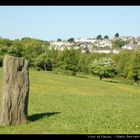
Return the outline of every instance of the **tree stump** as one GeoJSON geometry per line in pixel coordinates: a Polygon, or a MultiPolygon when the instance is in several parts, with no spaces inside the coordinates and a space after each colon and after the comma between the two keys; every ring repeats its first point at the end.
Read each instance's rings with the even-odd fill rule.
{"type": "Polygon", "coordinates": [[[7,55],[4,57],[3,66],[3,90],[2,105],[1,124],[4,125],[15,125],[24,124],[28,122],[28,106],[29,88],[29,76],[28,65],[28,61],[22,58],[7,55]]]}

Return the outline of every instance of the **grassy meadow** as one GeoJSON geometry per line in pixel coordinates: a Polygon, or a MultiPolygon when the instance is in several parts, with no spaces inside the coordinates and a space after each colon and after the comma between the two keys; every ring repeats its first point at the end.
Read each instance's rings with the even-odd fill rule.
{"type": "MultiPolygon", "coordinates": [[[[0,134],[140,134],[140,87],[138,86],[123,84],[116,81],[112,82],[108,79],[104,79],[100,81],[99,78],[90,76],[79,75],[77,76],[69,76],[40,71],[30,70],[30,85],[29,104],[28,113],[29,119],[29,123],[24,125],[16,126],[0,126],[0,134]]],[[[2,93],[2,69],[0,69],[0,93],[2,93]]]]}

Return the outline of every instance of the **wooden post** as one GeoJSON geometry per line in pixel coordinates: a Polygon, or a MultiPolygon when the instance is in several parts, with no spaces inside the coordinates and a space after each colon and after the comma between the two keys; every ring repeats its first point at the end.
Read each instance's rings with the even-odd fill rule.
{"type": "Polygon", "coordinates": [[[28,105],[29,87],[29,76],[28,65],[28,61],[22,58],[7,55],[4,57],[3,66],[3,91],[2,104],[1,123],[3,125],[17,125],[27,123],[28,119],[28,105]]]}

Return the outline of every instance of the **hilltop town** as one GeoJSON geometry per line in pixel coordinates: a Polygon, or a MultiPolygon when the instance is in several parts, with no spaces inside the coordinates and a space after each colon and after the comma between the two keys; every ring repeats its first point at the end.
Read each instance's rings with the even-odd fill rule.
{"type": "Polygon", "coordinates": [[[116,34],[117,35],[112,38],[113,39],[109,39],[108,36],[104,36],[104,38],[103,39],[101,35],[96,36],[98,37],[96,38],[76,38],[78,39],[71,38],[67,40],[56,39],[58,40],[56,41],[50,41],[50,48],[54,48],[56,50],[64,50],[66,48],[70,49],[72,46],[74,49],[78,49],[80,48],[83,53],[89,52],[102,53],[108,53],[112,52],[115,53],[119,53],[120,51],[125,49],[130,50],[137,50],[140,46],[140,37],[136,37],[136,38],[132,36],[120,36],[116,34]]]}

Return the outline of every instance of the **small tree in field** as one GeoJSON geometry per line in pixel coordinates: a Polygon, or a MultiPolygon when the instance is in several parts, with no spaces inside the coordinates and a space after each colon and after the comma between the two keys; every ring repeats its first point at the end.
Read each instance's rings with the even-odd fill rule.
{"type": "Polygon", "coordinates": [[[42,54],[38,56],[35,60],[34,66],[35,65],[37,70],[42,70],[40,69],[47,71],[52,71],[52,63],[50,59],[48,58],[46,53],[42,53],[42,54]]]}
{"type": "Polygon", "coordinates": [[[115,62],[111,59],[109,58],[100,58],[99,60],[95,60],[92,65],[91,67],[92,71],[92,74],[100,77],[100,81],[102,78],[113,78],[117,73],[115,62]]]}
{"type": "Polygon", "coordinates": [[[78,71],[78,66],[80,55],[80,50],[76,50],[72,48],[70,50],[66,49],[62,52],[62,54],[60,58],[60,65],[61,69],[67,71],[68,72],[69,71],[72,75],[76,75],[76,74],[78,71]]]}
{"type": "Polygon", "coordinates": [[[138,50],[137,52],[133,52],[131,56],[131,58],[128,64],[129,64],[128,69],[127,78],[131,79],[132,81],[137,82],[139,83],[140,81],[140,53],[138,50]]]}

